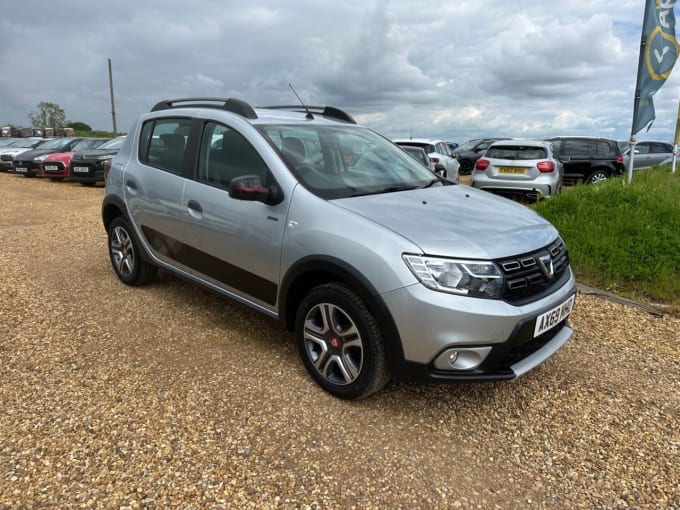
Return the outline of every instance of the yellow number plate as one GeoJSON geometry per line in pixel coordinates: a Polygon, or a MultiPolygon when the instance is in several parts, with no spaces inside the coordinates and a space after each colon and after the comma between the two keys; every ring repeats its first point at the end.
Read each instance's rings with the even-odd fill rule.
{"type": "Polygon", "coordinates": [[[525,175],[526,173],[526,169],[522,168],[512,167],[500,167],[499,169],[499,173],[502,174],[510,174],[525,175]]]}

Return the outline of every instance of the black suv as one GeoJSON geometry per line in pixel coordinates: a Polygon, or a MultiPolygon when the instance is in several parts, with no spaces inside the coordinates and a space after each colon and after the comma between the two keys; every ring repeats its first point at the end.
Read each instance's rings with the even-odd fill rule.
{"type": "Polygon", "coordinates": [[[507,139],[509,138],[484,138],[482,139],[473,139],[466,142],[453,151],[453,153],[459,164],[459,175],[470,175],[477,160],[480,159],[486,150],[493,142],[507,139]]]}
{"type": "Polygon", "coordinates": [[[596,183],[604,181],[613,176],[623,175],[624,171],[623,157],[616,141],[604,138],[588,137],[571,137],[555,137],[546,139],[553,143],[554,152],[563,163],[564,171],[564,181],[570,183],[582,182],[587,183],[596,183]]]}

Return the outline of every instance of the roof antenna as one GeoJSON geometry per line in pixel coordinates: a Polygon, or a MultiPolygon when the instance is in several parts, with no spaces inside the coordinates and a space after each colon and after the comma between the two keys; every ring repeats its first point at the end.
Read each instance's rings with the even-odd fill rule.
{"type": "Polygon", "coordinates": [[[301,99],[293,87],[289,82],[289,86],[301,104],[305,109],[307,113],[305,117],[309,120],[313,120],[314,118],[312,114],[308,108],[301,99]]]}

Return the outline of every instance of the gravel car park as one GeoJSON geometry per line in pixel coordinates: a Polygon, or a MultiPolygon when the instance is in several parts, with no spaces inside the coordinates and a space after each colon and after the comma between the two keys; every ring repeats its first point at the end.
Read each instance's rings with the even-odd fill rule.
{"type": "Polygon", "coordinates": [[[4,374],[0,381],[0,506],[5,509],[59,508],[360,509],[680,509],[680,431],[680,321],[581,292],[571,319],[575,336],[539,369],[513,382],[455,385],[391,384],[368,400],[346,402],[319,390],[300,366],[292,334],[252,309],[196,287],[163,271],[153,285],[133,290],[112,277],[100,216],[102,189],[0,175],[0,357],[4,374]]]}

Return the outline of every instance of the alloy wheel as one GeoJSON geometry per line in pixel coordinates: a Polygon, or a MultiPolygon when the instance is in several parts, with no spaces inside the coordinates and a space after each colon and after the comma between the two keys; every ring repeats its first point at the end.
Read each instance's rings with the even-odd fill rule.
{"type": "Polygon", "coordinates": [[[110,244],[112,261],[118,273],[125,277],[131,276],[135,268],[135,256],[134,249],[130,235],[122,226],[117,226],[113,229],[110,244]]]}
{"type": "Polygon", "coordinates": [[[364,350],[362,338],[356,325],[348,313],[338,306],[330,303],[319,303],[311,308],[307,314],[304,323],[304,344],[306,353],[315,368],[322,377],[334,384],[344,386],[352,383],[359,377],[363,363],[364,350]]]}

